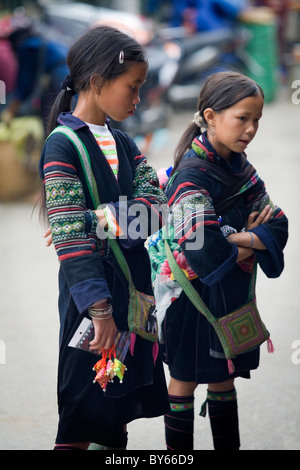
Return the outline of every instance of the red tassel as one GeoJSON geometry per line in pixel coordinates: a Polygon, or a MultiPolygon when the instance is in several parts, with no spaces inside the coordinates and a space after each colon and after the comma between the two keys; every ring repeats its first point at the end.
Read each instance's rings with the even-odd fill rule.
{"type": "Polygon", "coordinates": [[[131,333],[130,338],[130,347],[129,347],[131,355],[133,356],[134,354],[134,350],[136,338],[136,334],[135,333],[131,333]]]}
{"type": "Polygon", "coordinates": [[[235,370],[234,365],[232,361],[233,360],[228,359],[227,362],[228,366],[229,374],[233,374],[235,370]]]}
{"type": "Polygon", "coordinates": [[[272,342],[270,338],[268,338],[267,343],[267,349],[269,353],[274,353],[275,349],[272,342]]]}
{"type": "Polygon", "coordinates": [[[152,351],[154,363],[154,365],[158,356],[159,348],[158,343],[155,343],[154,342],[152,351]]]}

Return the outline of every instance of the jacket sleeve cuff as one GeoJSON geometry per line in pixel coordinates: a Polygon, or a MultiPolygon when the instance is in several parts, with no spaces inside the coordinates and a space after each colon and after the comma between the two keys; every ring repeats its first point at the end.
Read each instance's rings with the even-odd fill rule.
{"type": "Polygon", "coordinates": [[[264,272],[269,278],[275,278],[279,276],[283,270],[284,266],[284,258],[283,253],[276,240],[273,236],[271,232],[266,225],[262,224],[263,225],[258,226],[251,230],[252,232],[256,234],[266,247],[266,250],[255,250],[256,257],[259,264],[261,268],[264,272]]]}
{"type": "Polygon", "coordinates": [[[225,275],[233,269],[236,264],[237,260],[238,253],[238,249],[237,245],[233,244],[232,247],[232,251],[230,257],[226,259],[227,260],[216,269],[207,276],[203,278],[201,278],[201,282],[206,285],[210,287],[216,283],[217,282],[223,279],[225,275]]]}
{"type": "Polygon", "coordinates": [[[111,294],[108,288],[106,281],[103,279],[99,279],[95,278],[82,281],[74,285],[70,288],[70,292],[75,303],[79,313],[83,313],[87,309],[96,302],[103,299],[107,299],[111,300],[111,294]]]}

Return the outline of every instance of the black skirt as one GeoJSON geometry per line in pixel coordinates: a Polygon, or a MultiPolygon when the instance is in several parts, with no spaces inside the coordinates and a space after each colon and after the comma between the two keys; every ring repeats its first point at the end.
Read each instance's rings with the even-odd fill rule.
{"type": "Polygon", "coordinates": [[[234,359],[235,373],[229,374],[227,362],[226,358],[214,358],[210,353],[210,343],[209,339],[212,332],[212,327],[203,315],[199,313],[183,292],[178,299],[174,300],[168,309],[162,327],[164,344],[162,346],[164,360],[168,365],[171,377],[178,380],[199,383],[197,384],[219,383],[238,376],[246,378],[250,378],[250,370],[258,368],[259,363],[259,348],[253,351],[241,355],[234,359]]]}
{"type": "MultiPolygon", "coordinates": [[[[124,425],[136,419],[155,417],[165,414],[169,409],[169,401],[161,356],[160,353],[154,364],[153,353],[153,343],[137,336],[133,355],[128,351],[124,362],[127,368],[122,384],[116,377],[113,383],[109,383],[105,393],[98,383],[93,383],[95,376],[94,365],[101,358],[92,353],[67,346],[84,317],[79,313],[70,295],[63,276],[60,271],[60,310],[63,332],[61,338],[58,373],[58,394],[59,422],[56,443],[94,442],[105,445],[110,445],[114,441],[114,446],[118,446],[118,437],[124,434],[124,425]]],[[[106,266],[106,275],[111,290],[115,321],[118,329],[122,330],[126,324],[128,299],[128,289],[118,270],[110,261],[106,266]]]]}

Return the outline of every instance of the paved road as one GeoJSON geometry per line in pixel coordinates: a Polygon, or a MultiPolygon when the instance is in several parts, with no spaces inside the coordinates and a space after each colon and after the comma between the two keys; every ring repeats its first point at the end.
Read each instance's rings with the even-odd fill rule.
{"type": "MultiPolygon", "coordinates": [[[[30,450],[51,449],[56,431],[57,418],[56,403],[56,373],[58,333],[57,304],[57,259],[52,248],[46,249],[36,214],[32,215],[32,201],[13,204],[0,204],[0,240],[1,252],[0,285],[0,450],[30,450]],[[7,353],[4,361],[3,350],[7,353]]],[[[286,252],[286,268],[280,279],[268,280],[259,274],[257,296],[261,313],[270,330],[276,353],[270,356],[263,345],[261,367],[253,373],[251,381],[241,379],[236,382],[239,400],[241,443],[243,450],[300,450],[300,408],[299,401],[300,379],[300,365],[292,363],[293,342],[300,339],[299,278],[300,252],[298,247],[299,221],[298,203],[300,199],[299,188],[300,150],[300,105],[293,105],[286,91],[276,102],[266,106],[258,135],[248,150],[248,156],[261,174],[274,201],[284,209],[290,220],[290,237],[286,252]]],[[[128,425],[129,437],[128,449],[165,450],[162,418],[147,420],[139,420],[128,425]]],[[[174,147],[181,133],[192,118],[193,113],[181,112],[172,117],[167,141],[162,140],[166,135],[160,135],[159,147],[153,147],[149,157],[156,168],[171,164],[174,147]]],[[[195,449],[212,449],[211,439],[208,419],[197,416],[195,424],[195,449]]],[[[196,390],[196,416],[205,397],[205,385],[196,390]]]]}

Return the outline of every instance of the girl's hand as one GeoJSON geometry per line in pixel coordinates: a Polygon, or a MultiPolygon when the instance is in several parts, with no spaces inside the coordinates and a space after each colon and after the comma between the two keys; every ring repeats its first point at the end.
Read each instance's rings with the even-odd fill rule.
{"type": "MultiPolygon", "coordinates": [[[[98,218],[99,222],[100,225],[104,228],[106,228],[108,224],[103,210],[102,210],[99,209],[94,211],[98,218]]],[[[46,245],[47,247],[51,246],[51,245],[53,241],[51,230],[49,227],[44,233],[43,237],[47,239],[46,241],[46,245]]]]}
{"type": "Polygon", "coordinates": [[[100,227],[106,228],[108,225],[105,215],[104,211],[102,209],[98,209],[94,211],[97,217],[98,217],[99,223],[102,226],[100,227]]]}
{"type": "Polygon", "coordinates": [[[101,351],[101,349],[109,350],[113,346],[117,333],[117,329],[113,318],[112,316],[105,320],[98,320],[94,318],[92,319],[95,333],[94,339],[90,343],[90,349],[92,350],[101,351]]]}
{"type": "Polygon", "coordinates": [[[254,212],[253,212],[249,215],[248,220],[246,226],[246,231],[248,231],[262,224],[267,222],[271,219],[273,214],[273,210],[271,206],[267,204],[260,214],[258,211],[254,212]]]}
{"type": "MultiPolygon", "coordinates": [[[[98,218],[99,222],[100,225],[104,228],[108,227],[107,226],[107,221],[103,210],[102,210],[99,209],[94,211],[98,218]]],[[[52,242],[53,242],[51,230],[49,227],[44,233],[43,237],[47,239],[46,241],[46,245],[47,247],[51,246],[52,242]]]]}
{"type": "Polygon", "coordinates": [[[49,247],[52,243],[53,239],[52,241],[52,235],[51,230],[49,227],[45,232],[43,236],[45,238],[47,238],[46,242],[46,246],[49,247]]]}
{"type": "Polygon", "coordinates": [[[231,234],[227,237],[227,241],[234,244],[238,245],[238,247],[250,248],[254,248],[260,250],[265,250],[266,247],[255,233],[249,233],[252,229],[260,225],[269,221],[272,217],[273,213],[273,209],[268,204],[262,211],[261,213],[257,212],[254,212],[249,215],[248,220],[246,226],[246,231],[231,234]]]}

